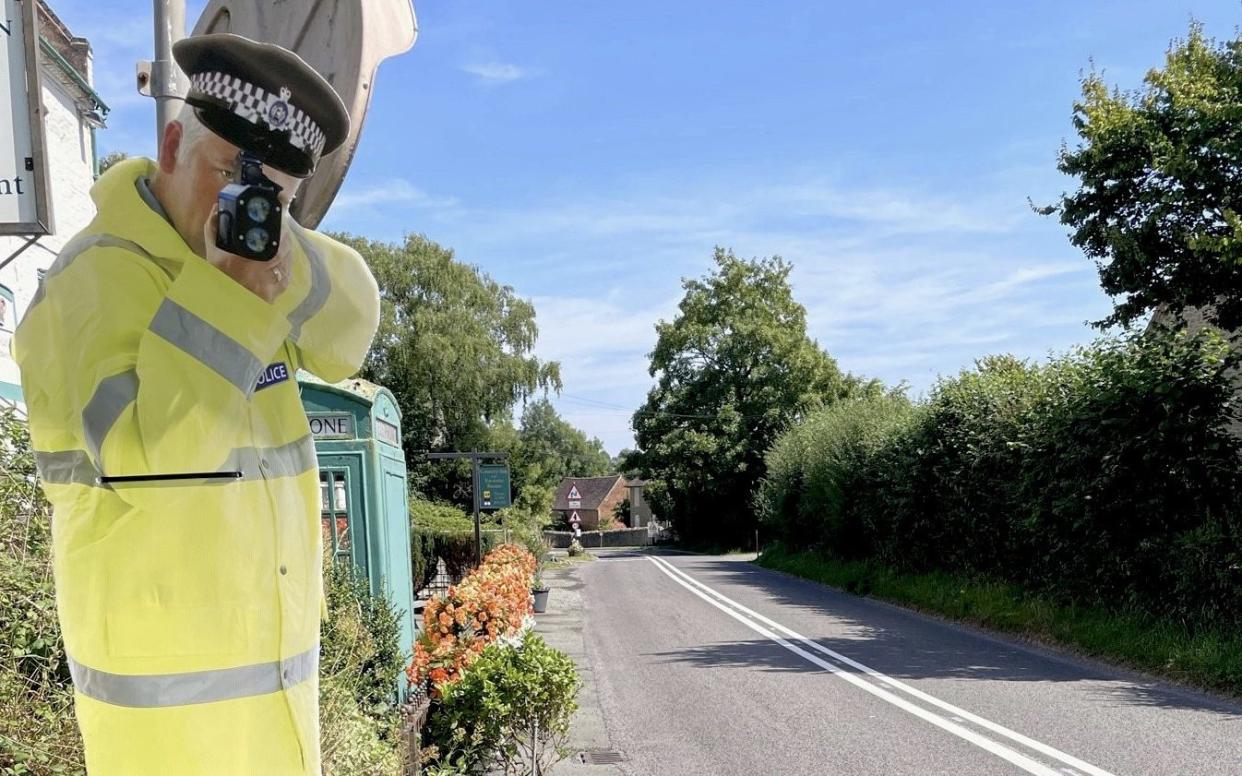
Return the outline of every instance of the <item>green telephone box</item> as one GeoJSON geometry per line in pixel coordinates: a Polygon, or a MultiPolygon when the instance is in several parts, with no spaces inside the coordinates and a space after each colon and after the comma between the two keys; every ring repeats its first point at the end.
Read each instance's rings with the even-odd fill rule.
{"type": "Polygon", "coordinates": [[[393,395],[385,388],[357,378],[330,385],[301,370],[297,377],[304,407],[314,436],[320,475],[322,527],[325,547],[338,562],[350,562],[364,573],[374,595],[383,590],[399,614],[401,647],[409,660],[415,635],[406,470],[401,442],[400,415],[393,395]]]}

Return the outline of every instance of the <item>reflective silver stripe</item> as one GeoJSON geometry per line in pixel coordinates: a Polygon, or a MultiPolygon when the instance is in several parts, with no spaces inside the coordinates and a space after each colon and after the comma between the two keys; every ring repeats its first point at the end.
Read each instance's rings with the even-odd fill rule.
{"type": "MultiPolygon", "coordinates": [[[[227,485],[276,477],[296,476],[317,469],[317,459],[313,438],[310,434],[282,446],[259,448],[237,448],[230,452],[226,459],[215,471],[242,471],[242,479],[222,479],[184,480],[170,482],[126,483],[125,488],[221,485],[227,485]],[[266,470],[261,466],[266,461],[266,470]]],[[[35,451],[36,463],[40,478],[48,484],[80,484],[112,490],[113,486],[99,484],[98,479],[102,474],[89,453],[82,450],[52,452],[35,451]]]]}
{"type": "Polygon", "coordinates": [[[75,688],[81,694],[99,701],[125,707],[142,708],[172,707],[223,701],[268,694],[298,685],[314,676],[318,670],[319,649],[318,644],[310,650],[280,661],[223,669],[173,674],[145,675],[126,675],[110,673],[85,666],[69,656],[68,661],[75,688]]]}
{"type": "Polygon", "coordinates": [[[36,464],[40,478],[44,483],[59,484],[79,484],[99,487],[98,479],[100,473],[87,452],[79,450],[49,452],[35,451],[36,464]]]}
{"type": "Polygon", "coordinates": [[[311,270],[311,288],[307,296],[288,317],[291,327],[289,338],[297,343],[304,323],[321,310],[331,293],[331,279],[322,256],[309,238],[307,238],[299,227],[293,225],[293,232],[306,252],[311,270]]]}
{"type": "Polygon", "coordinates": [[[266,366],[247,349],[190,311],[170,300],[166,299],[158,310],[149,327],[151,331],[169,342],[217,373],[241,391],[249,398],[255,389],[258,377],[266,366]]]}
{"type": "Polygon", "coordinates": [[[240,448],[232,451],[219,470],[243,472],[243,480],[259,479],[265,475],[269,477],[298,475],[318,467],[313,436],[309,434],[297,440],[281,446],[262,448],[240,448]]]}
{"type": "Polygon", "coordinates": [[[110,247],[121,248],[137,254],[157,264],[171,278],[176,278],[180,265],[175,261],[153,256],[136,243],[108,234],[89,234],[78,236],[63,247],[35,292],[26,314],[43,300],[48,281],[69,267],[80,254],[93,247],[110,247]]]}
{"type": "Polygon", "coordinates": [[[318,644],[315,648],[281,661],[280,665],[282,686],[286,688],[295,686],[309,679],[317,674],[319,663],[319,649],[318,644]]]}
{"type": "Polygon", "coordinates": [[[94,394],[83,411],[84,436],[95,461],[102,460],[101,451],[105,439],[109,431],[128,405],[137,399],[139,383],[136,371],[132,369],[104,379],[97,386],[94,394]]]}

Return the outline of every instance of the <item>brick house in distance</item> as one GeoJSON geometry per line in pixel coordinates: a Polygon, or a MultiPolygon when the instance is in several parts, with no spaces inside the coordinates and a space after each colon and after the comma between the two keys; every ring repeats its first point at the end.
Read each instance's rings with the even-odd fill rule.
{"type": "Polygon", "coordinates": [[[640,527],[650,521],[650,513],[641,497],[642,481],[629,482],[621,475],[609,475],[601,477],[575,478],[564,478],[556,491],[552,511],[558,521],[568,523],[573,513],[577,513],[580,519],[579,526],[582,530],[607,530],[611,528],[640,527]],[[618,513],[619,507],[627,498],[631,500],[631,525],[626,527],[618,513]]]}
{"type": "Polygon", "coordinates": [[[576,478],[564,478],[557,490],[553,505],[553,513],[558,520],[568,522],[575,512],[580,518],[579,526],[583,530],[604,530],[621,526],[616,514],[618,507],[628,496],[625,480],[620,474],[600,477],[576,478]]]}

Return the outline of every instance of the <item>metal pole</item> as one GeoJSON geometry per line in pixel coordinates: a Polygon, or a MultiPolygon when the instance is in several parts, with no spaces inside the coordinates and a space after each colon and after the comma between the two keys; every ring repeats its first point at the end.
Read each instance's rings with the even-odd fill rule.
{"type": "Polygon", "coordinates": [[[37,242],[42,235],[34,235],[36,236],[29,237],[25,243],[0,263],[0,269],[2,269],[14,260],[22,253],[37,242]]]}
{"type": "Polygon", "coordinates": [[[152,64],[151,93],[156,100],[157,140],[157,150],[162,140],[163,130],[167,123],[175,118],[179,110],[180,85],[180,72],[172,56],[172,44],[185,37],[185,0],[153,0],[155,45],[155,58],[152,64]]]}
{"type": "Polygon", "coordinates": [[[475,546],[476,552],[475,559],[477,568],[481,563],[482,558],[481,551],[481,537],[479,491],[480,465],[480,458],[477,454],[471,457],[472,465],[472,485],[473,491],[472,495],[475,536],[475,546]]]}

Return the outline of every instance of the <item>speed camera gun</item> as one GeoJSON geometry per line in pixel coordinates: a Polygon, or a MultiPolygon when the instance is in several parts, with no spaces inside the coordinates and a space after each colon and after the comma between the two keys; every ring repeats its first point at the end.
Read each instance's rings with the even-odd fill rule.
{"type": "Polygon", "coordinates": [[[282,209],[278,195],[282,188],[264,175],[262,161],[256,154],[242,149],[237,158],[233,180],[220,191],[218,197],[217,247],[230,253],[257,261],[269,261],[277,254],[281,232],[282,209]]]}

